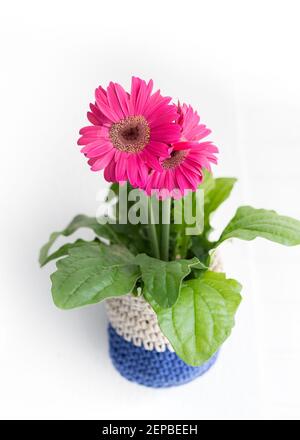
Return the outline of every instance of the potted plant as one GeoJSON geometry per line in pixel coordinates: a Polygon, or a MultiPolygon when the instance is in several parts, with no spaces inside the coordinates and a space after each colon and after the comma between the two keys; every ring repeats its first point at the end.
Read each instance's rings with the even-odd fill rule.
{"type": "Polygon", "coordinates": [[[241,284],[223,274],[218,254],[218,245],[231,238],[250,240],[260,237],[288,246],[300,244],[300,222],[272,211],[245,206],[240,207],[216,241],[211,240],[211,216],[231,194],[236,178],[213,178],[210,165],[217,162],[218,149],[212,142],[205,139],[210,133],[191,106],[171,103],[171,98],[162,96],[160,91],[152,92],[153,83],[133,77],[130,94],[117,84],[111,82],[105,91],[102,87],[96,89],[95,104],[91,104],[88,118],[91,124],[80,131],[79,145],[93,171],[104,170],[104,177],[111,185],[106,201],[106,212],[96,217],[78,216],[62,231],[53,233],[40,251],[40,265],[56,260],[57,270],[51,275],[53,302],[62,309],[70,309],[105,301],[109,320],[110,356],[117,370],[128,379],[147,386],[164,387],[185,383],[206,372],[215,362],[220,348],[230,334],[234,324],[234,317],[241,300],[241,284]],[[68,243],[51,253],[50,249],[59,236],[70,236],[80,228],[89,228],[96,234],[93,241],[78,240],[68,243]]]}

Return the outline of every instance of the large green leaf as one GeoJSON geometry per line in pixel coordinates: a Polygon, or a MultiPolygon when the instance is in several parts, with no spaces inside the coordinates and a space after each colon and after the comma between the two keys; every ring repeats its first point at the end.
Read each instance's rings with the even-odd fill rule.
{"type": "Polygon", "coordinates": [[[145,294],[154,299],[155,302],[161,307],[165,308],[172,307],[175,303],[178,297],[182,281],[191,271],[191,267],[194,266],[200,269],[205,269],[205,266],[201,265],[198,259],[194,258],[190,260],[178,260],[166,262],[150,257],[145,254],[140,254],[136,256],[136,263],[141,267],[142,279],[144,283],[144,288],[145,294]]]}
{"type": "Polygon", "coordinates": [[[256,209],[249,206],[245,206],[238,209],[234,217],[226,227],[217,243],[217,245],[230,238],[238,238],[244,240],[252,240],[257,237],[261,237],[284,245],[291,246],[300,244],[300,221],[289,217],[278,215],[275,211],[271,211],[262,209],[256,209]]]}
{"type": "Polygon", "coordinates": [[[64,230],[52,233],[47,243],[41,248],[39,258],[39,262],[42,267],[49,259],[49,251],[52,246],[57,239],[61,236],[65,236],[66,237],[71,235],[79,229],[82,228],[88,228],[93,230],[97,236],[110,240],[113,243],[117,243],[121,244],[121,241],[118,236],[114,231],[110,224],[102,224],[98,223],[96,218],[83,215],[77,215],[64,230]]]}
{"type": "Polygon", "coordinates": [[[107,246],[99,242],[91,242],[69,249],[69,255],[57,262],[57,271],[51,275],[52,285],[52,293],[54,302],[59,308],[67,309],[78,307],[99,302],[109,297],[120,296],[130,293],[134,287],[136,282],[140,275],[139,267],[135,263],[134,256],[125,248],[117,245],[107,246]]]}
{"type": "Polygon", "coordinates": [[[211,358],[230,334],[231,330],[234,325],[234,315],[240,303],[241,299],[240,293],[241,289],[241,285],[236,281],[232,279],[226,279],[225,274],[206,271],[200,278],[191,280],[184,282],[178,299],[175,305],[169,309],[161,309],[154,301],[150,302],[157,314],[160,328],[169,341],[180,358],[182,358],[187,364],[195,366],[201,365],[211,358]]]}

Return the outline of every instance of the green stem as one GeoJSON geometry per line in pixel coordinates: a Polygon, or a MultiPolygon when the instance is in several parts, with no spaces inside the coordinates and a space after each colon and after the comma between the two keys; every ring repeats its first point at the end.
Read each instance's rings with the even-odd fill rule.
{"type": "Polygon", "coordinates": [[[156,226],[154,222],[155,222],[154,215],[153,216],[152,201],[150,197],[149,200],[149,206],[148,225],[148,229],[149,239],[151,244],[152,252],[153,257],[160,259],[160,254],[158,241],[157,234],[156,226]]]}
{"type": "Polygon", "coordinates": [[[170,233],[170,226],[171,206],[171,197],[168,198],[162,201],[162,214],[161,235],[161,256],[162,260],[167,261],[169,260],[169,255],[170,233]],[[162,222],[164,221],[165,223],[162,222]]]}

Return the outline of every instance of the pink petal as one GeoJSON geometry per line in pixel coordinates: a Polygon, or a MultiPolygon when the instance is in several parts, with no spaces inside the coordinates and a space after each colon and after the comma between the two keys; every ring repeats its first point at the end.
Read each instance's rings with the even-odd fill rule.
{"type": "Polygon", "coordinates": [[[175,142],[179,140],[180,132],[180,127],[176,124],[170,124],[167,126],[162,126],[158,128],[151,129],[151,140],[169,143],[171,143],[175,142]]]}
{"type": "Polygon", "coordinates": [[[158,182],[160,177],[160,173],[155,171],[151,173],[148,179],[146,187],[146,190],[148,194],[151,194],[151,191],[158,188],[158,182]]]}
{"type": "Polygon", "coordinates": [[[129,107],[130,113],[131,115],[135,115],[137,114],[136,111],[137,100],[139,92],[141,85],[142,80],[138,79],[140,78],[132,77],[131,86],[131,90],[129,107]]]}
{"type": "Polygon", "coordinates": [[[177,183],[179,188],[183,193],[185,189],[189,189],[190,188],[190,184],[188,180],[185,177],[180,169],[180,167],[177,167],[175,170],[175,174],[177,183]]]}
{"type": "Polygon", "coordinates": [[[115,84],[111,82],[110,83],[107,89],[107,95],[108,103],[111,109],[112,109],[119,120],[124,119],[125,115],[119,102],[118,96],[115,89],[115,84]]]}
{"type": "Polygon", "coordinates": [[[127,165],[127,173],[130,184],[135,187],[137,186],[138,178],[138,167],[136,159],[136,154],[131,154],[128,156],[127,165]]]}
{"type": "Polygon", "coordinates": [[[200,152],[205,151],[212,153],[218,153],[219,151],[217,147],[211,142],[203,142],[201,143],[193,143],[193,150],[196,151],[200,152]]]}
{"type": "Polygon", "coordinates": [[[158,114],[162,112],[168,105],[170,103],[171,99],[170,97],[163,97],[160,95],[160,91],[157,91],[155,94],[150,97],[148,103],[147,107],[144,112],[144,116],[145,116],[147,120],[152,121],[153,118],[155,118],[155,113],[158,114]]]}
{"type": "Polygon", "coordinates": [[[139,187],[142,188],[145,186],[148,177],[149,171],[149,169],[147,165],[142,160],[140,155],[138,155],[137,158],[139,174],[139,187]]]}
{"type": "Polygon", "coordinates": [[[114,157],[114,152],[113,150],[108,153],[101,156],[94,162],[91,168],[92,171],[98,171],[106,167],[114,157]]]}
{"type": "Polygon", "coordinates": [[[150,143],[144,148],[146,149],[154,155],[164,158],[169,157],[169,150],[168,146],[164,143],[150,140],[150,143]]]}
{"type": "Polygon", "coordinates": [[[100,125],[101,123],[101,121],[91,112],[87,112],[87,117],[90,122],[95,125],[100,125]]]}
{"type": "Polygon", "coordinates": [[[113,108],[111,108],[108,102],[107,95],[104,89],[101,86],[96,89],[95,94],[97,106],[98,106],[100,110],[110,121],[114,122],[118,122],[119,118],[115,112],[113,108]]]}
{"type": "Polygon", "coordinates": [[[136,97],[135,108],[135,114],[142,114],[144,109],[144,107],[148,97],[147,91],[147,87],[145,81],[141,81],[140,84],[139,90],[136,97]]]}
{"type": "Polygon", "coordinates": [[[180,165],[179,168],[187,181],[190,183],[190,188],[194,190],[196,190],[200,181],[199,177],[194,173],[188,170],[187,171],[183,165],[180,165]]]}
{"type": "Polygon", "coordinates": [[[159,161],[155,155],[151,154],[151,152],[146,149],[148,148],[146,148],[142,151],[141,155],[142,159],[148,164],[148,166],[158,171],[162,171],[162,166],[161,166],[159,161]]]}
{"type": "Polygon", "coordinates": [[[178,118],[178,114],[174,105],[168,105],[164,104],[151,115],[152,116],[147,118],[152,128],[167,124],[167,125],[175,121],[178,122],[177,120],[178,118]]]}
{"type": "Polygon", "coordinates": [[[116,181],[115,172],[115,162],[116,161],[112,160],[111,161],[104,170],[104,177],[106,181],[110,182],[114,182],[116,181]]]}
{"type": "Polygon", "coordinates": [[[89,135],[85,135],[81,137],[80,137],[77,142],[78,145],[86,145],[97,142],[100,144],[108,141],[107,137],[103,136],[89,135]]]}
{"type": "Polygon", "coordinates": [[[80,129],[79,134],[84,135],[91,134],[94,136],[100,136],[105,134],[109,131],[108,130],[106,127],[98,126],[88,126],[80,129]]]}
{"type": "Polygon", "coordinates": [[[108,118],[100,111],[97,105],[97,103],[93,104],[91,102],[90,107],[91,113],[97,118],[98,122],[99,123],[95,125],[99,125],[101,126],[106,124],[110,122],[108,118]]]}
{"type": "Polygon", "coordinates": [[[189,171],[196,174],[200,174],[201,172],[201,168],[200,164],[197,166],[192,162],[188,160],[188,158],[186,158],[186,160],[181,163],[181,166],[187,169],[186,173],[187,172],[189,171]]]}
{"type": "Polygon", "coordinates": [[[108,143],[103,145],[88,149],[87,148],[87,147],[84,148],[80,151],[83,153],[89,158],[98,157],[96,156],[101,156],[110,152],[113,148],[114,147],[110,144],[108,143]]]}
{"type": "Polygon", "coordinates": [[[84,143],[85,147],[84,146],[81,150],[81,152],[85,153],[90,150],[96,147],[98,147],[106,144],[107,142],[107,140],[97,139],[90,142],[88,144],[84,143]]]}
{"type": "Polygon", "coordinates": [[[170,192],[174,190],[176,186],[175,187],[174,171],[172,170],[168,170],[166,174],[166,178],[165,181],[166,183],[166,187],[170,192]]]}
{"type": "Polygon", "coordinates": [[[119,84],[115,84],[115,89],[119,102],[119,103],[124,115],[124,117],[127,117],[129,114],[129,99],[128,95],[125,91],[119,84]]]}
{"type": "Polygon", "coordinates": [[[127,153],[121,152],[119,151],[120,154],[119,155],[118,160],[115,155],[116,165],[115,171],[116,179],[118,182],[127,180],[127,153]]]}

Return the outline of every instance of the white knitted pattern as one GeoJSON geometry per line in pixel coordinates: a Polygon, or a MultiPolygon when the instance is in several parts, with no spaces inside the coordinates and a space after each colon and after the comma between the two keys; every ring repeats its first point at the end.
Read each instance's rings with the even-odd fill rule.
{"type": "Polygon", "coordinates": [[[167,347],[170,351],[173,351],[172,347],[159,328],[156,315],[149,304],[145,301],[143,297],[136,297],[132,295],[127,295],[125,296],[113,298],[106,300],[106,307],[108,316],[110,323],[117,333],[126,340],[131,342],[136,346],[140,347],[143,346],[147,350],[155,350],[161,352],[165,351],[167,347]]]}
{"type": "MultiPolygon", "coordinates": [[[[157,317],[150,305],[146,302],[142,296],[137,297],[130,294],[125,296],[112,298],[105,301],[109,322],[116,332],[126,340],[139,347],[143,346],[147,350],[155,350],[159,352],[163,352],[167,349],[174,351],[171,345],[160,329],[158,324],[157,317]]],[[[221,263],[217,254],[216,255],[211,269],[217,271],[221,271],[221,263]]]]}

